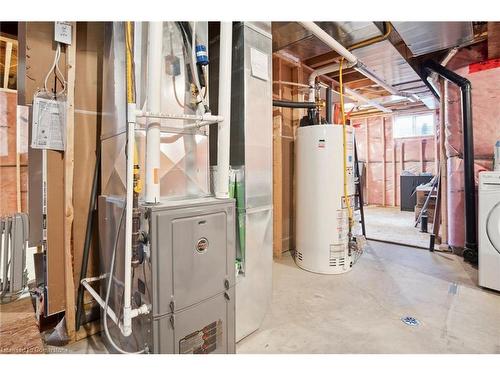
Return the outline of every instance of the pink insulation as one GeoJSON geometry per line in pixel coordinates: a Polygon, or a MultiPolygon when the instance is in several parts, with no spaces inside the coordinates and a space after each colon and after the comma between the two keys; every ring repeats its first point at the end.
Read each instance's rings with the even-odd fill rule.
{"type": "MultiPolygon", "coordinates": [[[[469,65],[485,59],[485,55],[478,49],[470,49],[462,51],[450,62],[450,67],[458,74],[470,80],[472,88],[474,149],[475,165],[475,176],[477,185],[479,172],[492,169],[493,148],[496,141],[500,139],[500,68],[471,72],[469,65]]],[[[448,195],[449,245],[456,247],[464,247],[464,207],[463,182],[462,127],[460,90],[452,84],[447,84],[447,111],[446,138],[445,142],[448,161],[448,195]]]]}
{"type": "Polygon", "coordinates": [[[415,173],[426,172],[435,173],[435,141],[433,136],[428,137],[393,139],[392,125],[393,121],[392,116],[385,116],[385,134],[383,134],[383,116],[364,119],[357,119],[353,121],[357,143],[359,160],[365,163],[367,167],[365,203],[379,205],[384,204],[383,197],[385,193],[385,206],[390,206],[394,205],[399,206],[400,202],[399,191],[400,174],[403,169],[415,173]],[[396,152],[394,165],[394,146],[396,152]],[[384,184],[384,167],[385,169],[385,187],[384,184]],[[385,159],[384,156],[384,140],[385,142],[385,159]],[[404,159],[402,164],[401,157],[404,159]],[[396,175],[393,174],[396,169],[396,175]],[[366,133],[368,129],[368,137],[366,133]]]}

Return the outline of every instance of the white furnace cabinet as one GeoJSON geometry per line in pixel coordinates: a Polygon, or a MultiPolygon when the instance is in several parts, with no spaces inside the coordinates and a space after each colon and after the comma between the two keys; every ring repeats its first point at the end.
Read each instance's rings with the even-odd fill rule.
{"type": "MultiPolygon", "coordinates": [[[[316,125],[300,127],[297,132],[296,161],[296,192],[296,262],[299,267],[309,271],[326,274],[337,274],[349,271],[352,266],[352,261],[348,247],[348,211],[344,197],[343,132],[342,125],[316,125]]],[[[347,127],[346,133],[347,163],[347,186],[350,205],[354,206],[354,172],[353,133],[351,128],[347,127]]]]}

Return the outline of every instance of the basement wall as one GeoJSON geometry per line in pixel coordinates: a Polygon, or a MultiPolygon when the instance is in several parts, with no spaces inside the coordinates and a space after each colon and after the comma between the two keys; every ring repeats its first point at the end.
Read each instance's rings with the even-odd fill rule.
{"type": "MultiPolygon", "coordinates": [[[[358,160],[364,164],[362,173],[365,173],[363,180],[364,190],[364,204],[387,206],[400,206],[400,175],[403,170],[417,174],[424,172],[436,174],[435,140],[434,136],[403,138],[393,139],[392,127],[394,119],[392,115],[353,119],[351,123],[355,130],[355,136],[358,153],[358,160]]],[[[436,115],[435,123],[438,128],[438,119],[436,115]]]]}
{"type": "MultiPolygon", "coordinates": [[[[73,204],[72,248],[74,285],[76,294],[82,259],[83,248],[97,145],[100,132],[102,97],[102,73],[103,23],[95,22],[77,22],[75,98],[73,204]]],[[[48,315],[65,310],[64,247],[64,152],[48,150],[47,155],[48,174],[47,179],[48,190],[47,203],[48,216],[47,229],[47,283],[49,291],[49,301],[48,315]]],[[[53,22],[28,22],[19,24],[19,57],[20,61],[18,87],[19,91],[19,104],[32,106],[34,92],[43,87],[45,76],[53,61],[56,46],[53,40],[53,22]]],[[[95,276],[98,272],[97,232],[95,230],[90,255],[88,276],[95,276]]],[[[40,173],[41,169],[39,150],[30,149],[30,165],[35,173],[40,173]]],[[[41,186],[30,190],[30,201],[41,201],[41,186]]],[[[61,70],[66,74],[66,53],[63,47],[60,64],[61,70]]],[[[48,81],[49,90],[53,88],[54,79],[52,75],[48,81]]],[[[41,214],[33,206],[30,215],[35,216],[41,214]]]]}
{"type": "MultiPolygon", "coordinates": [[[[9,215],[18,212],[27,212],[27,163],[28,159],[27,148],[27,139],[22,136],[27,134],[21,130],[22,122],[20,122],[18,130],[17,117],[17,92],[13,90],[5,90],[0,88],[0,197],[0,216],[9,215]]],[[[22,117],[26,118],[26,114],[23,115],[22,117]]]]}
{"type": "MultiPolygon", "coordinates": [[[[475,171],[476,189],[478,182],[478,175],[481,171],[492,170],[493,162],[494,144],[500,137],[500,61],[488,60],[488,53],[492,51],[492,45],[482,43],[459,51],[447,66],[458,74],[470,80],[472,86],[473,124],[475,171]]],[[[462,125],[460,90],[454,84],[447,84],[448,92],[446,100],[448,120],[446,124],[446,151],[448,170],[448,195],[449,245],[455,248],[464,248],[464,199],[463,166],[462,125]]]]}

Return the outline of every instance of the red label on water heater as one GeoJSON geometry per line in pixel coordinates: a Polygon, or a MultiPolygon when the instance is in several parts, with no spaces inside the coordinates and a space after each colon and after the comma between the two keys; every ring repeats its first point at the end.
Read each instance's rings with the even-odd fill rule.
{"type": "Polygon", "coordinates": [[[320,139],[318,142],[318,148],[325,148],[325,141],[324,139],[320,139]]]}

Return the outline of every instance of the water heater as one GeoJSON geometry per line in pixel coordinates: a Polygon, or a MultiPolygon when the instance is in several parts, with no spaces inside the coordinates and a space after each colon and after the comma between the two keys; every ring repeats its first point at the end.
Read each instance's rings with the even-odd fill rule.
{"type": "MultiPolygon", "coordinates": [[[[337,274],[349,271],[354,263],[354,255],[349,252],[348,225],[348,211],[344,194],[344,153],[343,130],[342,125],[329,125],[321,125],[305,126],[298,129],[296,145],[296,169],[297,173],[296,184],[296,262],[299,267],[309,271],[326,274],[337,274]]],[[[349,197],[348,201],[352,208],[354,204],[354,170],[353,135],[352,128],[348,126],[346,132],[347,193],[349,197]]]]}

